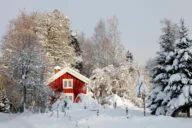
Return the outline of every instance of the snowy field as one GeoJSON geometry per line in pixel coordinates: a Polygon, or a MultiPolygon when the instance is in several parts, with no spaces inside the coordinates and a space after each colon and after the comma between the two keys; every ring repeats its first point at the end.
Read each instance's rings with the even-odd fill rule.
{"type": "Polygon", "coordinates": [[[97,112],[93,110],[89,109],[84,109],[84,108],[77,105],[73,105],[71,110],[67,110],[67,115],[66,113],[65,117],[63,113],[59,113],[59,117],[58,118],[56,112],[54,113],[52,117],[51,118],[51,113],[43,114],[32,114],[25,112],[27,113],[21,114],[13,114],[9,115],[9,114],[0,113],[0,128],[182,128],[180,127],[188,128],[192,128],[192,117],[191,119],[187,118],[176,118],[161,116],[152,116],[148,114],[147,115],[146,117],[143,117],[143,113],[141,109],[135,107],[129,108],[129,115],[128,119],[125,113],[125,109],[121,109],[119,108],[115,109],[105,108],[107,109],[101,108],[100,107],[99,116],[97,116],[97,112]]]}

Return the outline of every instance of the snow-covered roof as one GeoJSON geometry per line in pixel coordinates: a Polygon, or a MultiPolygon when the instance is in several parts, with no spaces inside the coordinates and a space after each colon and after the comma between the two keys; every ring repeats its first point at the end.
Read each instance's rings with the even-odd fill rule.
{"type": "Polygon", "coordinates": [[[65,68],[55,74],[50,78],[48,80],[46,83],[47,86],[49,84],[61,76],[66,73],[68,73],[82,81],[86,83],[88,83],[89,79],[86,77],[82,75],[76,71],[75,71],[72,69],[68,67],[65,68]]]}

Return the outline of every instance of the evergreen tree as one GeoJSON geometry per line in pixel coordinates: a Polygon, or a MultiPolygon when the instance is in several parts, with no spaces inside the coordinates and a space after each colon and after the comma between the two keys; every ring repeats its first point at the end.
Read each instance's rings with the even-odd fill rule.
{"type": "Polygon", "coordinates": [[[70,44],[73,48],[74,47],[76,55],[76,61],[75,65],[72,65],[81,72],[82,72],[83,68],[82,58],[81,54],[82,54],[80,47],[79,41],[78,41],[76,36],[75,35],[71,35],[70,38],[71,41],[70,44]]]}
{"type": "Polygon", "coordinates": [[[176,28],[178,28],[169,21],[170,20],[166,20],[163,22],[165,26],[162,30],[163,34],[160,37],[160,50],[161,51],[157,52],[157,56],[155,59],[156,67],[155,65],[151,73],[151,75],[152,83],[156,86],[154,86],[152,91],[148,98],[148,106],[151,110],[152,114],[165,114],[165,107],[161,105],[162,102],[164,98],[164,92],[162,92],[168,83],[170,75],[172,74],[172,70],[171,66],[173,61],[174,55],[174,45],[176,38],[176,28]]]}
{"type": "Polygon", "coordinates": [[[184,20],[181,20],[181,24],[179,34],[179,38],[176,44],[175,57],[173,63],[173,73],[170,77],[168,84],[164,90],[164,93],[166,93],[168,97],[163,100],[164,105],[166,102],[167,106],[166,111],[166,115],[171,115],[173,116],[178,113],[176,113],[178,109],[183,108],[187,111],[187,115],[190,116],[190,105],[192,105],[192,80],[191,82],[192,76],[192,49],[192,41],[188,36],[188,29],[185,27],[184,20]]]}
{"type": "Polygon", "coordinates": [[[132,53],[128,50],[126,54],[126,61],[128,61],[132,62],[133,61],[133,57],[132,53]]]}

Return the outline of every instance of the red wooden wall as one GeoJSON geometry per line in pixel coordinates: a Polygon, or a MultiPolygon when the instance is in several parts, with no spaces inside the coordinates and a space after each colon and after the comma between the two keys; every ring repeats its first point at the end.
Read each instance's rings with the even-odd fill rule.
{"type": "Polygon", "coordinates": [[[85,94],[86,94],[86,90],[84,90],[85,84],[85,83],[75,77],[68,73],[66,73],[64,74],[58,78],[54,81],[49,84],[48,86],[50,86],[54,91],[58,92],[62,93],[60,92],[67,93],[74,93],[74,99],[73,99],[75,102],[77,102],[81,99],[79,98],[78,98],[76,99],[76,98],[78,94],[82,93],[85,94]],[[73,79],[73,89],[63,89],[63,79],[73,79]],[[75,100],[75,99],[77,100],[75,101],[75,100]]]}

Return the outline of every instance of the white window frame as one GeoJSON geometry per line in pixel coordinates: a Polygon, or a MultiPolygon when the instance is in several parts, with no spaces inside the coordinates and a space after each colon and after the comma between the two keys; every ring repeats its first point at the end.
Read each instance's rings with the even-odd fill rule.
{"type": "Polygon", "coordinates": [[[69,100],[69,98],[66,99],[65,97],[73,96],[72,97],[72,103],[74,100],[74,94],[72,93],[63,93],[62,96],[64,100],[69,100]]]}
{"type": "Polygon", "coordinates": [[[63,79],[63,89],[73,89],[73,79],[63,79]],[[65,82],[67,82],[67,87],[65,87],[65,82]],[[69,87],[69,82],[71,82],[71,87],[69,87]]]}

